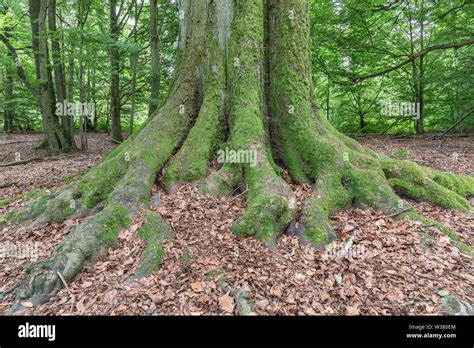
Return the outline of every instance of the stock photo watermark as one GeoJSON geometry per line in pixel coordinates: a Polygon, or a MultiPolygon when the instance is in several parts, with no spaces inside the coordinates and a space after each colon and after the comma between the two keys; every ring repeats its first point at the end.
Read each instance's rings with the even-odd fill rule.
{"type": "Polygon", "coordinates": [[[55,114],[58,116],[65,116],[74,117],[72,116],[87,117],[92,122],[95,117],[95,104],[88,102],[83,103],[79,102],[69,102],[65,101],[56,103],[56,107],[55,114]]]}
{"type": "Polygon", "coordinates": [[[24,242],[14,243],[9,242],[5,243],[0,243],[0,260],[5,261],[9,259],[28,259],[32,261],[37,261],[40,254],[40,243],[36,242],[33,243],[29,242],[22,243],[24,242]]]}
{"type": "Polygon", "coordinates": [[[241,149],[239,150],[229,149],[227,146],[224,150],[220,150],[217,152],[218,156],[217,161],[222,164],[225,163],[233,163],[250,164],[251,167],[255,167],[257,163],[257,150],[245,150],[241,149]]]}
{"type": "Polygon", "coordinates": [[[420,103],[400,102],[396,102],[389,100],[385,100],[380,102],[381,110],[380,112],[382,116],[396,117],[403,116],[410,117],[417,121],[420,117],[420,103]]]}

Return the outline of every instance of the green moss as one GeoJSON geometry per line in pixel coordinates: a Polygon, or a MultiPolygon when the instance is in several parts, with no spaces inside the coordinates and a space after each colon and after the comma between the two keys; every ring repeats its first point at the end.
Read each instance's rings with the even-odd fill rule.
{"type": "Polygon", "coordinates": [[[348,178],[354,197],[354,205],[363,208],[373,207],[382,211],[387,214],[397,212],[399,199],[392,190],[384,178],[377,172],[373,170],[366,170],[355,168],[351,168],[348,174],[348,178]]]}
{"type": "Polygon", "coordinates": [[[427,180],[424,185],[420,185],[401,179],[393,178],[390,181],[395,190],[401,194],[414,199],[419,199],[450,209],[454,209],[468,211],[471,209],[470,203],[465,199],[454,192],[447,189],[437,184],[431,180],[427,180]]]}
{"type": "Polygon", "coordinates": [[[434,226],[442,233],[449,237],[454,245],[461,251],[467,255],[474,256],[474,252],[470,246],[462,242],[460,238],[456,232],[446,227],[441,223],[435,220],[426,217],[420,214],[415,211],[408,211],[399,215],[399,218],[407,217],[410,219],[420,221],[427,226],[434,226]]]}
{"type": "Polygon", "coordinates": [[[336,238],[336,234],[329,221],[329,211],[327,210],[327,206],[322,205],[322,200],[317,198],[318,199],[310,199],[305,202],[302,214],[301,221],[309,241],[316,246],[325,245],[335,240],[336,238]]]}
{"type": "Polygon", "coordinates": [[[162,245],[164,241],[173,237],[173,232],[171,228],[162,218],[159,214],[148,210],[146,214],[144,223],[138,231],[138,233],[146,242],[146,246],[142,254],[142,261],[139,269],[135,277],[142,277],[150,274],[159,268],[161,261],[165,254],[162,245]]]}
{"type": "Polygon", "coordinates": [[[404,160],[408,159],[411,153],[410,150],[404,148],[400,148],[402,149],[399,149],[393,153],[392,157],[396,159],[403,160],[404,160]]]}
{"type": "Polygon", "coordinates": [[[262,196],[253,201],[246,209],[242,217],[236,221],[232,227],[232,231],[237,234],[243,236],[248,236],[253,235],[260,240],[266,242],[274,242],[278,233],[283,231],[293,220],[293,212],[288,207],[288,201],[282,197],[266,197],[262,196]]]}
{"type": "Polygon", "coordinates": [[[345,187],[344,184],[348,185],[342,178],[341,174],[336,171],[332,171],[327,174],[321,175],[316,182],[314,189],[314,197],[307,200],[304,204],[301,217],[301,222],[310,242],[314,245],[325,245],[335,240],[336,236],[334,231],[329,221],[330,215],[337,210],[342,209],[352,202],[353,194],[349,187],[345,187]]]}
{"type": "Polygon", "coordinates": [[[17,210],[11,211],[4,215],[4,217],[0,218],[0,225],[5,225],[13,223],[19,223],[28,220],[32,220],[41,215],[46,209],[48,198],[47,196],[41,196],[41,197],[33,201],[28,202],[21,208],[17,210]]]}
{"type": "Polygon", "coordinates": [[[164,183],[167,187],[171,187],[180,181],[193,181],[202,177],[207,173],[210,160],[217,146],[222,140],[224,134],[223,129],[224,120],[225,72],[223,53],[219,47],[216,39],[212,40],[212,32],[211,23],[209,23],[209,40],[207,40],[206,55],[204,59],[206,62],[206,68],[204,86],[204,98],[196,121],[178,152],[172,160],[165,172],[163,179],[164,183]]]}
{"type": "Polygon", "coordinates": [[[111,159],[111,160],[102,162],[91,170],[78,184],[78,190],[81,194],[81,205],[85,208],[93,208],[98,203],[105,200],[110,193],[114,189],[115,185],[125,173],[130,161],[126,161],[125,154],[123,157],[111,159]]]}
{"type": "Polygon", "coordinates": [[[394,161],[390,160],[382,162],[383,169],[393,188],[399,193],[414,199],[419,199],[450,209],[455,209],[469,211],[472,209],[470,203],[462,196],[469,196],[474,189],[474,178],[451,174],[420,166],[410,161],[394,161]]]}
{"type": "Polygon", "coordinates": [[[48,191],[45,189],[37,189],[39,190],[34,190],[14,196],[0,200],[0,207],[9,205],[10,204],[19,200],[27,198],[30,199],[36,199],[40,198],[45,197],[48,195],[48,191]]]}
{"type": "Polygon", "coordinates": [[[226,195],[231,194],[234,190],[239,184],[242,178],[242,169],[240,165],[228,164],[224,164],[219,170],[210,174],[206,179],[202,181],[199,187],[201,193],[215,196],[226,195]]]}
{"type": "Polygon", "coordinates": [[[474,196],[474,178],[466,176],[453,174],[451,173],[446,173],[434,170],[432,172],[432,180],[436,182],[440,185],[464,197],[474,196]]]}
{"type": "Polygon", "coordinates": [[[127,227],[132,222],[131,217],[129,212],[126,207],[119,205],[114,206],[109,206],[95,216],[97,217],[95,223],[97,230],[97,237],[99,241],[106,245],[111,245],[116,239],[121,229],[127,227]]]}
{"type": "Polygon", "coordinates": [[[244,236],[254,235],[260,240],[270,243],[275,242],[277,236],[284,231],[294,218],[294,208],[290,208],[289,202],[295,200],[293,193],[283,179],[277,175],[272,165],[273,161],[267,142],[267,134],[263,117],[263,107],[264,95],[262,82],[264,73],[262,64],[264,56],[263,47],[264,30],[263,1],[243,1],[236,3],[236,13],[240,14],[233,22],[231,39],[228,44],[228,61],[232,63],[228,65],[228,83],[232,88],[230,118],[232,122],[230,126],[231,132],[229,148],[239,151],[243,150],[254,151],[258,154],[256,164],[245,163],[235,166],[240,167],[245,181],[248,186],[247,199],[247,206],[241,218],[234,223],[232,230],[237,234],[244,236]]]}
{"type": "Polygon", "coordinates": [[[51,221],[59,222],[64,220],[68,217],[74,214],[78,207],[76,207],[76,203],[74,199],[74,189],[70,189],[62,192],[54,198],[49,200],[47,204],[45,213],[51,221]]]}

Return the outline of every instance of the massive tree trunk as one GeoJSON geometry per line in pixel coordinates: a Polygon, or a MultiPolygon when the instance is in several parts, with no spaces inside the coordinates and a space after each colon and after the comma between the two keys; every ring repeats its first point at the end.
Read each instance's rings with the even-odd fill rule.
{"type": "MultiPolygon", "coordinates": [[[[113,245],[119,232],[129,225],[139,210],[146,210],[151,189],[159,172],[164,171],[163,183],[170,192],[184,182],[199,182],[202,190],[210,194],[229,194],[239,188],[247,193],[247,206],[241,218],[234,223],[233,232],[243,236],[254,236],[274,249],[276,238],[294,222],[302,239],[314,245],[324,245],[336,237],[328,219],[334,211],[352,204],[363,208],[374,207],[386,213],[398,213],[405,210],[396,192],[454,209],[470,210],[471,206],[464,197],[474,194],[474,178],[458,176],[421,167],[411,162],[392,160],[364,148],[355,141],[336,131],[318,111],[312,79],[308,34],[309,26],[306,0],[223,0],[205,1],[181,0],[180,5],[180,28],[175,75],[167,101],[154,113],[145,126],[138,130],[77,182],[70,184],[57,194],[28,204],[24,209],[5,217],[3,223],[19,222],[33,218],[32,227],[49,220],[60,221],[75,214],[91,214],[88,218],[71,231],[64,242],[50,258],[32,266],[27,279],[20,286],[12,312],[24,309],[21,302],[27,300],[34,304],[42,302],[62,286],[59,274],[67,281],[72,281],[87,260],[93,260],[102,255],[113,245]],[[314,184],[314,195],[303,203],[301,213],[297,214],[297,201],[289,182],[314,184]],[[218,170],[208,174],[209,162],[216,159],[223,164],[218,170]],[[290,174],[283,178],[284,169],[290,174]]],[[[167,227],[154,212],[146,221],[156,221],[155,228],[165,234],[167,227]]],[[[409,217],[418,218],[414,212],[408,211],[409,217]]]]}

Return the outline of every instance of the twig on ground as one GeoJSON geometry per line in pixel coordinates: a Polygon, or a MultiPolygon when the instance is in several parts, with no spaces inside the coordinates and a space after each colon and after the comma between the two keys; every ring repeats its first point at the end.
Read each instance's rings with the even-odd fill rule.
{"type": "Polygon", "coordinates": [[[75,301],[75,297],[73,293],[71,291],[67,284],[67,283],[62,275],[58,270],[57,273],[61,280],[67,291],[71,297],[71,306],[69,314],[71,314],[74,308],[75,301]]]}

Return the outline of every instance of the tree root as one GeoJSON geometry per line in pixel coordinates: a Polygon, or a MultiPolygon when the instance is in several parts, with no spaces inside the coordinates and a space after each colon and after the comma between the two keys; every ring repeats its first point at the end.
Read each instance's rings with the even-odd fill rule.
{"type": "MultiPolygon", "coordinates": [[[[173,98],[168,101],[146,127],[133,139],[125,142],[102,162],[81,179],[78,184],[70,185],[63,191],[39,201],[32,202],[32,208],[27,208],[41,222],[54,218],[58,221],[74,213],[78,207],[65,206],[65,203],[73,199],[77,200],[81,206],[88,208],[104,201],[104,208],[94,215],[90,216],[70,231],[66,238],[49,259],[33,264],[29,269],[27,278],[21,284],[16,294],[15,302],[7,314],[13,314],[45,301],[62,287],[62,282],[58,274],[62,275],[65,281],[71,282],[87,261],[92,261],[103,256],[114,243],[120,231],[128,227],[138,210],[146,207],[157,173],[169,158],[186,133],[188,123],[183,122],[183,117],[191,118],[190,114],[177,118],[182,101],[173,98]],[[24,302],[29,302],[28,307],[22,306],[24,302]],[[112,186],[107,180],[114,181],[112,186]]],[[[18,220],[27,219],[24,208],[21,212],[18,220]]],[[[189,90],[179,90],[175,93],[188,95],[189,90]]]]}
{"type": "Polygon", "coordinates": [[[202,104],[196,121],[178,152],[171,161],[163,176],[163,182],[168,193],[174,193],[181,182],[191,182],[201,178],[207,173],[210,160],[218,144],[222,141],[223,131],[224,101],[223,68],[215,64],[214,69],[218,70],[214,73],[210,73],[212,80],[204,94],[204,99],[202,104]]]}
{"type": "Polygon", "coordinates": [[[128,284],[138,279],[145,277],[149,275],[159,268],[161,261],[164,256],[164,251],[162,245],[164,241],[173,237],[174,233],[171,227],[163,219],[160,214],[152,211],[147,211],[145,217],[145,221],[138,231],[138,233],[146,242],[146,246],[141,257],[141,263],[138,269],[126,282],[128,284]]]}

